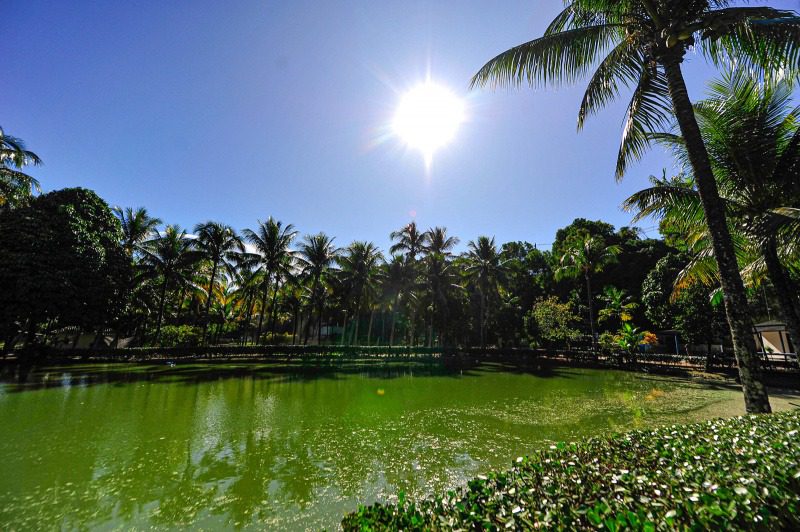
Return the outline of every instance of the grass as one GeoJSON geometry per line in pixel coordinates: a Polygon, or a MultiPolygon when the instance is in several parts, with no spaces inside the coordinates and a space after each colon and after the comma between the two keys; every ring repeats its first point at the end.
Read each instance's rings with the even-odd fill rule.
{"type": "Polygon", "coordinates": [[[595,530],[752,529],[767,530],[800,529],[800,410],[778,414],[741,417],[595,438],[579,443],[559,443],[525,458],[518,458],[511,468],[471,480],[466,487],[440,497],[414,502],[399,494],[397,504],[378,504],[360,507],[341,521],[344,530],[519,529],[542,528],[595,530]]]}

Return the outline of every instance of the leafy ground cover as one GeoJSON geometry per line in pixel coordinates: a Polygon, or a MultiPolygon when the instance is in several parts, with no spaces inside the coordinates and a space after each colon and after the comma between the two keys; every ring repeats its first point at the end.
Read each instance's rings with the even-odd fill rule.
{"type": "Polygon", "coordinates": [[[466,487],[439,497],[413,503],[400,494],[397,503],[363,506],[343,519],[344,530],[517,529],[605,529],[609,530],[738,529],[778,530],[800,529],[800,410],[787,413],[730,418],[590,439],[580,443],[559,443],[525,458],[518,458],[511,469],[475,478],[466,487]]]}

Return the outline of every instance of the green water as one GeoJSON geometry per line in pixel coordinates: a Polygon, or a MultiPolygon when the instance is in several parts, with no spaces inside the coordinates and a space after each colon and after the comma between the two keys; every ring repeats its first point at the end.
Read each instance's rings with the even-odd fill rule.
{"type": "MultiPolygon", "coordinates": [[[[488,366],[449,370],[420,366],[354,368],[309,372],[298,368],[249,365],[205,366],[90,366],[42,369],[23,376],[6,372],[0,391],[0,529],[98,528],[102,529],[201,528],[306,529],[335,528],[344,513],[362,503],[392,499],[401,489],[414,498],[456,487],[477,474],[507,465],[515,458],[551,442],[636,428],[742,413],[741,391],[725,382],[712,386],[684,380],[612,371],[557,369],[539,372],[488,366]]],[[[772,404],[780,410],[796,402],[794,397],[775,397],[772,404]]]]}

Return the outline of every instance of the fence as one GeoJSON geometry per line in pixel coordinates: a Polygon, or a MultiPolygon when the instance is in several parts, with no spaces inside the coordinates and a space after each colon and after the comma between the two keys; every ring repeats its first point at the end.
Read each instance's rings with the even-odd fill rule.
{"type": "MultiPolygon", "coordinates": [[[[516,363],[532,363],[550,361],[568,364],[615,367],[626,366],[655,366],[691,369],[735,369],[735,359],[729,354],[681,354],[646,352],[633,355],[621,353],[595,353],[587,348],[554,348],[470,347],[464,348],[448,347],[394,346],[286,345],[242,346],[240,345],[194,347],[159,347],[58,349],[47,346],[37,346],[18,352],[15,358],[51,362],[122,362],[173,361],[268,361],[277,362],[306,361],[320,363],[375,360],[392,361],[460,361],[471,362],[512,361],[516,363]]],[[[795,371],[799,369],[797,358],[770,358],[766,356],[761,360],[766,370],[795,371]]]]}

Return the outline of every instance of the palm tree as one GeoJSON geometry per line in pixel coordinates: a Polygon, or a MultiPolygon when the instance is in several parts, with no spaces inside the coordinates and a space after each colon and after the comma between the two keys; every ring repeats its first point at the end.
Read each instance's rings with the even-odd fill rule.
{"type": "Polygon", "coordinates": [[[405,252],[407,257],[411,260],[415,260],[419,254],[423,251],[428,241],[429,233],[421,233],[417,228],[416,223],[412,221],[407,225],[398,231],[393,231],[389,236],[394,243],[390,248],[390,253],[395,254],[399,252],[405,252]]]}
{"type": "MultiPolygon", "coordinates": [[[[405,255],[411,276],[410,282],[408,286],[404,288],[404,293],[408,294],[408,299],[413,300],[417,299],[414,289],[421,283],[416,283],[419,272],[419,266],[417,262],[418,255],[424,251],[428,242],[428,233],[419,231],[414,220],[401,229],[390,233],[390,238],[394,242],[390,249],[391,254],[405,253],[405,255]]],[[[410,327],[408,331],[410,343],[413,344],[415,339],[414,328],[416,320],[416,308],[412,305],[409,320],[410,327]]]]}
{"type": "Polygon", "coordinates": [[[430,320],[428,328],[428,347],[432,346],[435,333],[433,325],[438,325],[440,344],[446,344],[445,338],[450,311],[448,302],[453,291],[463,289],[458,283],[457,273],[450,258],[443,253],[427,252],[424,258],[424,279],[430,304],[430,320]]]}
{"type": "Polygon", "coordinates": [[[438,253],[450,257],[452,248],[456,246],[460,241],[457,237],[448,237],[446,227],[435,227],[429,229],[424,233],[426,242],[423,246],[426,254],[434,254],[438,253]]]}
{"type": "Polygon", "coordinates": [[[191,274],[194,266],[200,257],[194,249],[194,243],[178,225],[169,225],[162,234],[144,243],[141,248],[143,263],[153,277],[157,276],[161,281],[156,331],[155,338],[157,342],[160,335],[164,311],[167,291],[170,284],[176,285],[186,282],[191,274]]]}
{"type": "MultiPolygon", "coordinates": [[[[273,309],[277,298],[277,294],[281,280],[291,273],[293,266],[293,253],[290,248],[293,241],[298,233],[290,223],[284,226],[282,222],[269,217],[266,222],[259,221],[259,225],[256,231],[245,229],[243,233],[248,242],[254,247],[256,252],[260,257],[260,268],[263,274],[263,282],[261,302],[261,310],[256,337],[256,341],[260,341],[263,319],[266,309],[266,301],[270,284],[273,283],[273,309]]],[[[274,319],[272,332],[274,337],[274,319]]]]}
{"type": "MultiPolygon", "coordinates": [[[[695,104],[695,111],[729,221],[737,254],[744,278],[754,284],[764,270],[775,291],[789,332],[796,344],[800,341],[800,307],[791,287],[787,268],[784,264],[800,242],[793,219],[783,212],[800,204],[800,111],[791,105],[792,87],[785,82],[765,86],[741,72],[727,74],[710,85],[710,98],[695,104]]],[[[650,178],[653,186],[630,196],[622,206],[627,209],[637,211],[636,220],[651,215],[659,216],[688,235],[696,255],[680,279],[700,276],[705,283],[718,282],[719,271],[714,262],[700,196],[696,186],[683,137],[674,132],[652,134],[654,140],[671,149],[687,174],[671,179],[650,178]]]]}
{"type": "Polygon", "coordinates": [[[157,232],[157,228],[162,222],[160,219],[149,216],[146,208],[140,207],[135,210],[129,207],[124,209],[116,205],[112,210],[119,220],[122,228],[123,236],[122,246],[129,257],[133,257],[134,252],[138,251],[142,243],[152,238],[157,232]]]}
{"type": "Polygon", "coordinates": [[[628,107],[617,165],[617,177],[621,178],[631,160],[640,157],[649,145],[648,131],[657,130],[674,114],[686,143],[718,263],[726,308],[748,412],[770,412],[768,395],[759,375],[760,365],[755,353],[751,319],[747,312],[747,301],[724,211],[708,157],[683,77],[681,64],[690,48],[698,47],[716,64],[736,62],[738,68],[769,75],[798,67],[800,63],[800,18],[795,13],[764,7],[730,7],[730,0],[567,0],[565,8],[548,27],[543,36],[501,53],[481,68],[472,80],[472,85],[519,85],[524,82],[535,85],[571,83],[589,74],[596,64],[579,110],[578,127],[582,127],[587,116],[596,112],[618,97],[622,86],[633,87],[633,96],[628,107]]]}
{"type": "Polygon", "coordinates": [[[565,248],[559,260],[559,265],[554,272],[557,280],[583,277],[586,285],[588,313],[593,350],[596,346],[596,329],[593,306],[593,296],[591,282],[591,276],[603,270],[606,265],[616,262],[620,249],[618,245],[607,245],[603,239],[583,232],[578,233],[567,240],[565,248]]]}
{"type": "Polygon", "coordinates": [[[603,293],[600,297],[605,303],[605,307],[598,312],[598,321],[602,322],[610,319],[617,320],[620,325],[633,319],[632,313],[638,308],[638,305],[628,293],[626,290],[609,285],[604,288],[603,293]]]}
{"type": "Polygon", "coordinates": [[[390,346],[394,345],[397,315],[401,301],[404,295],[409,293],[409,290],[414,281],[415,274],[413,265],[405,255],[393,255],[389,261],[384,266],[384,272],[382,278],[383,284],[382,289],[384,294],[392,300],[391,306],[392,314],[389,341],[390,346]]]}
{"type": "Polygon", "coordinates": [[[220,269],[225,269],[231,276],[235,270],[235,264],[240,254],[244,252],[243,242],[232,227],[216,222],[208,221],[195,226],[194,231],[197,237],[196,248],[211,265],[211,269],[206,297],[204,316],[204,324],[202,342],[205,343],[211,306],[217,274],[220,269]]]}
{"type": "Polygon", "coordinates": [[[337,258],[339,269],[339,276],[344,286],[352,299],[353,319],[355,323],[353,334],[353,342],[359,342],[359,326],[361,310],[365,299],[374,294],[379,264],[383,261],[383,255],[374,243],[357,241],[349,245],[337,258]]]}
{"type": "Polygon", "coordinates": [[[318,342],[321,342],[321,329],[324,299],[324,284],[336,259],[340,252],[333,243],[334,239],[321,232],[315,235],[306,235],[298,251],[298,262],[303,273],[311,282],[309,312],[304,343],[307,343],[309,327],[312,319],[314,307],[317,306],[318,316],[318,342]]]}
{"type": "Polygon", "coordinates": [[[244,345],[248,333],[252,315],[262,284],[261,277],[261,272],[259,268],[260,256],[249,253],[243,253],[237,263],[235,281],[236,289],[235,287],[236,296],[243,309],[239,331],[240,343],[244,345]]]}
{"type": "Polygon", "coordinates": [[[35,178],[21,171],[24,167],[31,165],[36,166],[42,163],[41,159],[33,152],[26,149],[25,144],[21,139],[7,135],[0,126],[0,209],[11,208],[24,204],[31,195],[33,190],[41,191],[39,183],[35,178]]]}
{"type": "Polygon", "coordinates": [[[476,283],[480,299],[480,338],[481,348],[485,347],[486,306],[489,295],[497,292],[497,284],[503,277],[505,273],[505,263],[502,259],[495,243],[494,237],[480,236],[477,240],[468,242],[467,263],[465,271],[470,279],[476,283]]]}

